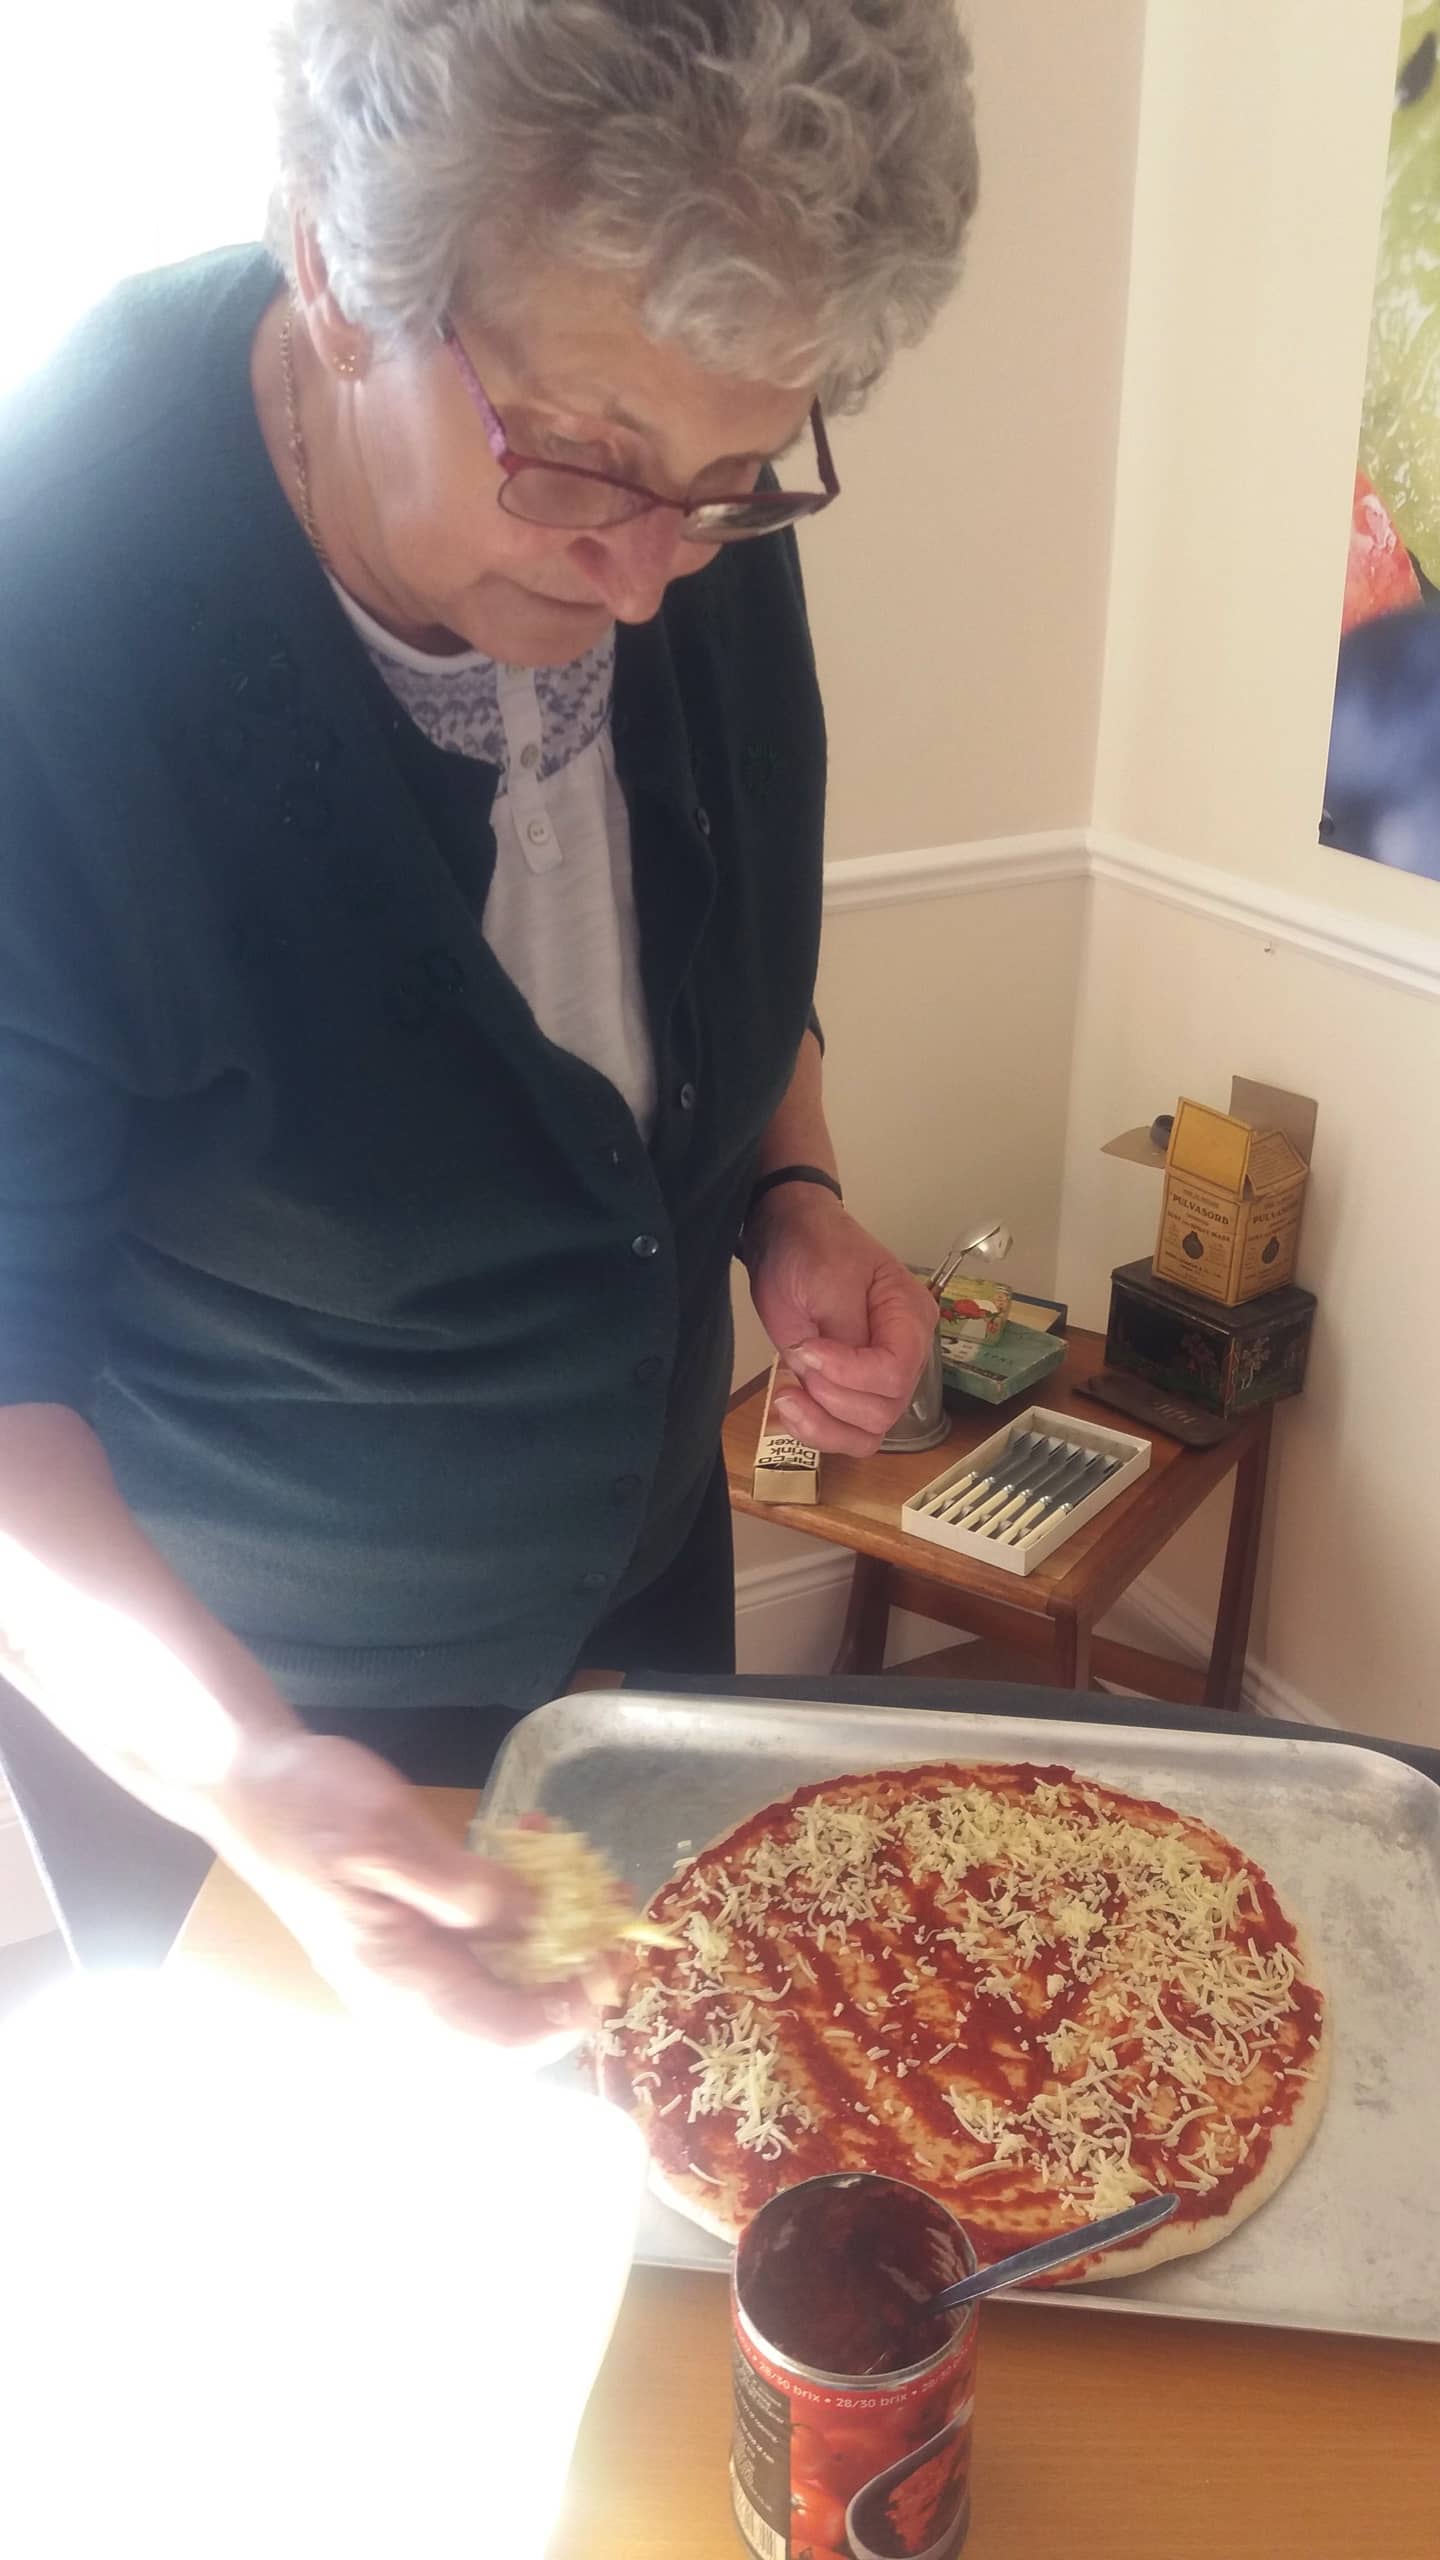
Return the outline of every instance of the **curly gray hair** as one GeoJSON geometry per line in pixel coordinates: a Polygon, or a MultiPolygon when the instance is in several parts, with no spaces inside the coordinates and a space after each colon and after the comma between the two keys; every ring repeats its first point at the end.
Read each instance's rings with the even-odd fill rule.
{"type": "Polygon", "coordinates": [[[513,311],[538,262],[572,261],[629,281],[646,331],[708,367],[819,388],[833,409],[855,408],[898,349],[921,339],[955,281],[977,187],[969,53],[951,0],[296,0],[280,37],[279,176],[270,243],[288,267],[292,215],[309,223],[344,311],[389,347],[428,333],[447,307],[513,311]]]}

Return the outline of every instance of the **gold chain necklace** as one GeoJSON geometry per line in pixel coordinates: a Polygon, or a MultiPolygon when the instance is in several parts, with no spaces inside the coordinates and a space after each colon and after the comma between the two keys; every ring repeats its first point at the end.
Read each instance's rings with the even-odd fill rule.
{"type": "Polygon", "coordinates": [[[307,451],[300,421],[292,341],[293,313],[287,304],[280,327],[279,344],[286,410],[288,442],[295,473],[302,527],[322,568],[330,575],[334,574],[329,556],[318,530],[311,491],[307,451]]]}

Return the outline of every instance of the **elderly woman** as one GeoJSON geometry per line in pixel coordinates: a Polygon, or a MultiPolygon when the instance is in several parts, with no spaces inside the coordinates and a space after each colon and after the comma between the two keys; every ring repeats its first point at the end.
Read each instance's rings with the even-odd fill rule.
{"type": "Polygon", "coordinates": [[[497,1986],[481,1961],[504,1886],[445,1846],[404,1776],[480,1776],[502,1730],[582,1664],[722,1671],[733,1659],[733,1592],[719,1432],[730,1372],[729,1265],[739,1251],[764,1325],[803,1376],[786,1419],[824,1449],[871,1450],[909,1397],[933,1314],[924,1292],[845,1209],[824,1119],[812,993],[818,934],[825,751],[792,531],[839,494],[826,430],[925,329],[953,280],[975,187],[965,51],[948,0],[299,0],[281,47],[280,184],[270,241],[123,287],[13,409],[0,440],[0,1044],[0,1607],[8,1756],[42,1834],[54,1728],[141,1803],[224,1852],[353,1998],[388,1986],[480,2031],[518,2038],[557,2018],[497,1986]]]}

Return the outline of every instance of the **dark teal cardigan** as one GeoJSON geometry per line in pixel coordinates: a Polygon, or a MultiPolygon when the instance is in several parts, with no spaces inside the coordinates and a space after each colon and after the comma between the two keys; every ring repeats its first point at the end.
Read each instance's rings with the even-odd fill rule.
{"type": "Polygon", "coordinates": [[[819,919],[825,745],[795,553],[789,536],[733,548],[671,590],[655,622],[619,633],[614,732],[626,800],[660,1108],[649,1148],[610,1081],[545,1038],[477,930],[495,849],[487,818],[497,774],[430,748],[389,697],[339,608],[275,481],[252,410],[248,349],[276,272],[249,248],[138,281],[112,298],[0,421],[0,1402],[57,1401],[94,1422],[130,1504],[180,1572],[302,1705],[532,1703],[560,1683],[594,1622],[674,1554],[713,1464],[730,1369],[728,1272],[760,1136],[790,1081],[813,989],[819,919]]]}

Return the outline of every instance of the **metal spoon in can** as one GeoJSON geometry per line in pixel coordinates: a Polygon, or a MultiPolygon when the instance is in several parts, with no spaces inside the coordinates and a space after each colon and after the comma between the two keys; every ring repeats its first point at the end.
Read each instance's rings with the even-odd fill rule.
{"type": "Polygon", "coordinates": [[[1178,2210],[1179,2198],[1173,2191],[1146,2198],[1120,2212],[1093,2221],[1007,2257],[947,2287],[931,2298],[926,2307],[931,2312],[948,2310],[998,2291],[1011,2289],[1029,2279],[1148,2232],[1170,2218],[1178,2210]]]}

